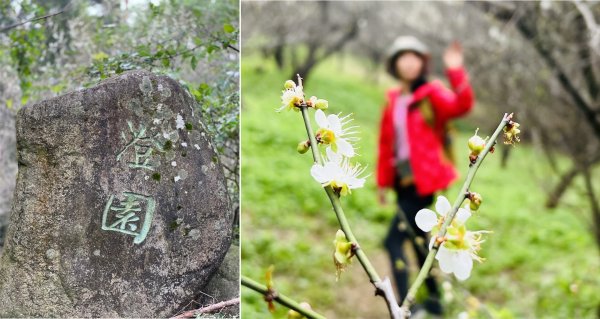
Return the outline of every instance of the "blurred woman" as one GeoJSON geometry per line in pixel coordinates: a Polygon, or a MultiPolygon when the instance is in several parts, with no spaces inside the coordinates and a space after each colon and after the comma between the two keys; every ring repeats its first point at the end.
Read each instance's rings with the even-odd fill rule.
{"type": "MultiPolygon", "coordinates": [[[[457,177],[457,173],[453,166],[448,131],[449,120],[465,115],[472,108],[474,97],[463,63],[462,48],[456,42],[448,48],[443,57],[449,82],[453,90],[446,89],[439,81],[428,81],[427,76],[431,54],[425,44],[411,36],[403,36],[396,39],[388,52],[387,70],[398,82],[398,86],[388,91],[387,102],[381,121],[377,168],[377,182],[379,190],[379,201],[385,205],[385,189],[392,189],[396,192],[399,211],[391,223],[385,244],[390,256],[396,283],[401,299],[405,297],[409,288],[406,256],[403,252],[403,244],[407,240],[414,246],[421,267],[426,257],[416,245],[422,245],[427,252],[425,234],[416,226],[415,215],[419,210],[433,204],[434,193],[446,189],[457,177]],[[408,226],[412,228],[417,240],[410,240],[408,226]],[[401,221],[407,220],[409,225],[401,221]]],[[[442,314],[438,288],[434,279],[430,277],[426,280],[429,296],[424,305],[426,310],[432,314],[442,314]]]]}

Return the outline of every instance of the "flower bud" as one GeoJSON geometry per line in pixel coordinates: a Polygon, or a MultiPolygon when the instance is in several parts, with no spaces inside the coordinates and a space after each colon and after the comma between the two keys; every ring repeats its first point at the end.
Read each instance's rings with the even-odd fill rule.
{"type": "Polygon", "coordinates": [[[317,109],[324,110],[328,108],[328,101],[324,99],[317,99],[315,103],[314,102],[314,107],[317,109]]]}
{"type": "Polygon", "coordinates": [[[310,141],[308,140],[300,142],[297,146],[297,149],[298,153],[303,154],[307,152],[309,150],[310,146],[310,141]]]}
{"type": "Polygon", "coordinates": [[[268,309],[272,314],[275,310],[274,297],[274,291],[275,293],[273,279],[274,265],[270,265],[265,275],[267,290],[268,290],[267,294],[265,294],[264,299],[267,303],[268,305],[268,309]]]}
{"type": "Polygon", "coordinates": [[[274,285],[273,280],[274,265],[270,265],[265,273],[266,285],[268,289],[272,289],[274,285]]]}
{"type": "Polygon", "coordinates": [[[287,314],[287,319],[301,319],[306,318],[303,315],[296,311],[292,309],[290,309],[287,314]]]}
{"type": "Polygon", "coordinates": [[[338,230],[335,237],[334,244],[335,248],[334,253],[334,263],[336,267],[336,280],[339,279],[340,272],[344,271],[347,265],[351,264],[351,259],[354,254],[352,247],[353,247],[352,243],[348,241],[345,234],[342,230],[338,230]]]}
{"type": "Polygon", "coordinates": [[[296,87],[296,86],[295,82],[291,80],[287,80],[284,85],[284,88],[287,89],[292,89],[296,87]]]}
{"type": "Polygon", "coordinates": [[[468,141],[468,146],[471,151],[471,154],[476,155],[478,155],[484,150],[486,141],[479,136],[478,137],[477,133],[479,129],[477,129],[474,136],[471,137],[468,141]]]}
{"type": "Polygon", "coordinates": [[[470,194],[469,192],[469,197],[470,203],[469,208],[473,211],[477,211],[482,203],[482,197],[479,193],[475,193],[471,192],[470,194]]]}
{"type": "MultiPolygon", "coordinates": [[[[289,319],[302,319],[306,318],[305,316],[294,310],[290,309],[288,312],[287,317],[289,319]]],[[[312,308],[309,303],[305,302],[301,302],[300,305],[300,307],[305,309],[308,310],[312,310],[312,308]]]]}

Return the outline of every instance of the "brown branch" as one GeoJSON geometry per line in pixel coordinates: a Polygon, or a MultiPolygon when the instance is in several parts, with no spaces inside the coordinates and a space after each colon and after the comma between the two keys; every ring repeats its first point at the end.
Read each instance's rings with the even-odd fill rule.
{"type": "Polygon", "coordinates": [[[560,180],[555,187],[548,197],[544,207],[553,208],[557,207],[560,200],[562,196],[566,191],[577,175],[587,170],[595,164],[600,162],[600,154],[578,165],[576,163],[572,168],[561,176],[560,180]]]}
{"type": "Polygon", "coordinates": [[[580,13],[586,25],[590,32],[590,36],[589,45],[590,49],[594,50],[596,53],[600,55],[600,25],[595,22],[594,16],[588,5],[583,3],[578,0],[574,0],[573,3],[580,13]]]}
{"type": "Polygon", "coordinates": [[[221,302],[198,309],[187,311],[181,314],[171,318],[171,319],[175,319],[194,318],[199,314],[210,313],[217,311],[230,306],[236,305],[240,303],[240,298],[238,297],[233,299],[221,302]]]}
{"type": "MultiPolygon", "coordinates": [[[[521,35],[532,44],[534,48],[554,73],[562,87],[572,99],[575,105],[582,113],[593,130],[595,135],[600,139],[600,123],[597,119],[596,112],[589,103],[585,100],[561,66],[552,54],[552,51],[538,34],[538,31],[533,24],[536,22],[532,14],[522,13],[515,19],[515,26],[521,35]]],[[[516,8],[495,2],[477,2],[473,4],[483,11],[491,13],[498,21],[506,21],[516,13],[516,8]]]]}
{"type": "MultiPolygon", "coordinates": [[[[578,57],[582,62],[581,71],[586,83],[592,101],[596,101],[600,92],[595,74],[594,75],[593,62],[593,55],[591,46],[586,39],[586,33],[582,31],[576,32],[575,36],[577,40],[578,50],[578,57]]],[[[575,6],[580,9],[580,15],[577,16],[575,20],[579,30],[585,30],[587,25],[583,11],[582,5],[575,2],[575,6]]],[[[593,32],[590,25],[590,33],[593,32]]]]}
{"type": "Polygon", "coordinates": [[[45,19],[61,14],[66,11],[68,6],[71,4],[70,2],[66,5],[60,10],[54,13],[51,13],[43,16],[35,17],[31,19],[26,20],[10,25],[2,27],[0,27],[0,34],[9,30],[25,24],[31,22],[37,21],[45,19]]]}
{"type": "Polygon", "coordinates": [[[600,204],[597,199],[594,191],[592,179],[592,173],[591,168],[586,168],[583,172],[587,195],[590,201],[592,218],[592,229],[595,236],[596,244],[600,247],[600,204]]]}
{"type": "MultiPolygon", "coordinates": [[[[338,51],[347,43],[356,37],[359,32],[358,18],[354,17],[349,25],[345,26],[346,28],[345,32],[334,42],[331,45],[323,46],[323,52],[319,54],[320,43],[318,42],[323,39],[317,38],[311,39],[308,44],[309,53],[306,59],[302,64],[295,67],[294,68],[291,78],[293,78],[297,74],[302,74],[305,82],[307,81],[309,73],[317,63],[329,57],[333,53],[338,51]]],[[[319,2],[322,4],[326,2],[319,2]]]]}

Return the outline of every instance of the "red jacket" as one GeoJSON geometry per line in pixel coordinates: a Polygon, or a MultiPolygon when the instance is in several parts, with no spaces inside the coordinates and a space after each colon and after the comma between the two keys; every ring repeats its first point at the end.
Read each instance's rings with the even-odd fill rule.
{"type": "MultiPolygon", "coordinates": [[[[453,118],[464,115],[472,108],[474,97],[466,72],[462,67],[445,71],[453,90],[451,91],[446,88],[438,81],[428,82],[417,89],[413,94],[406,120],[410,154],[409,161],[418,195],[428,195],[448,187],[453,180],[457,178],[457,173],[449,159],[445,157],[443,149],[446,123],[453,118]],[[429,124],[425,120],[421,110],[418,106],[423,99],[427,99],[433,111],[433,123],[429,124]]],[[[395,133],[393,111],[397,98],[401,91],[397,88],[387,92],[387,105],[384,110],[381,122],[377,168],[377,185],[382,188],[388,187],[393,188],[396,179],[395,156],[395,133]]]]}

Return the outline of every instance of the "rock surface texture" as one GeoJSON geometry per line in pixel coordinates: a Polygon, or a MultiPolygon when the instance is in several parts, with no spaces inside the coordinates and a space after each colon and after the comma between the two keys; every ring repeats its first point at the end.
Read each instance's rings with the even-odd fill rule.
{"type": "Polygon", "coordinates": [[[15,124],[13,111],[1,106],[0,111],[0,254],[2,250],[4,235],[10,211],[17,169],[15,141],[15,124]]]}
{"type": "MultiPolygon", "coordinates": [[[[240,296],[240,259],[239,255],[240,253],[239,246],[232,245],[219,269],[211,280],[204,288],[203,293],[197,301],[198,305],[207,306],[219,302],[230,300],[240,296]]],[[[240,310],[239,304],[222,309],[219,313],[223,315],[239,316],[240,310]]]]}
{"type": "Polygon", "coordinates": [[[132,71],[107,80],[94,87],[43,101],[19,110],[16,123],[18,172],[14,201],[3,254],[0,260],[0,317],[167,317],[175,314],[199,296],[203,288],[220,265],[231,244],[233,218],[222,169],[201,119],[194,111],[193,99],[175,80],[143,71],[132,71]]]}

